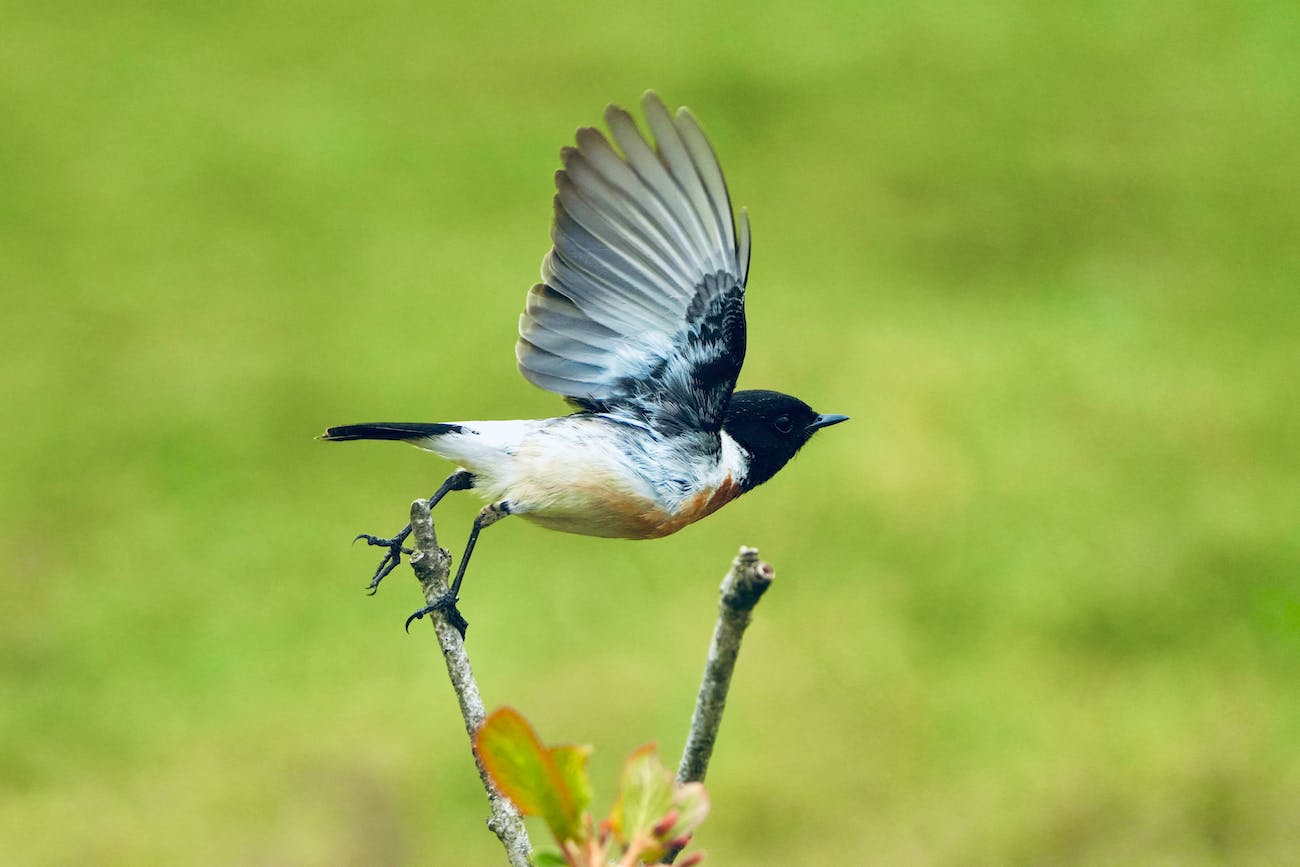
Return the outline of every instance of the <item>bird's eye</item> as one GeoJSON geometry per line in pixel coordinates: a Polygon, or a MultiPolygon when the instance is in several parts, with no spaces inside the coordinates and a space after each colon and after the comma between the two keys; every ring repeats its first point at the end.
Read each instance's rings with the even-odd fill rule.
{"type": "Polygon", "coordinates": [[[787,416],[783,415],[774,420],[773,425],[776,430],[782,434],[787,434],[791,432],[792,428],[792,424],[791,419],[787,416]]]}

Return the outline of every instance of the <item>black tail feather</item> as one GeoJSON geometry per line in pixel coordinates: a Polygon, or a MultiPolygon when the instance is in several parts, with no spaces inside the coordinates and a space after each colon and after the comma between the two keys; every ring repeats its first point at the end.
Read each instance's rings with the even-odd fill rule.
{"type": "Polygon", "coordinates": [[[403,423],[381,422],[331,427],[319,438],[328,441],[385,440],[394,441],[406,441],[415,440],[452,433],[460,433],[462,429],[460,425],[441,423],[403,423]]]}

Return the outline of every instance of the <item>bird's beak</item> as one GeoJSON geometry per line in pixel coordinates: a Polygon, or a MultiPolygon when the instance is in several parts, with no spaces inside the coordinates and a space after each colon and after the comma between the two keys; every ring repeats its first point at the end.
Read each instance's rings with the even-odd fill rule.
{"type": "Polygon", "coordinates": [[[847,415],[833,414],[821,414],[805,429],[810,433],[816,430],[843,422],[849,419],[847,415]]]}

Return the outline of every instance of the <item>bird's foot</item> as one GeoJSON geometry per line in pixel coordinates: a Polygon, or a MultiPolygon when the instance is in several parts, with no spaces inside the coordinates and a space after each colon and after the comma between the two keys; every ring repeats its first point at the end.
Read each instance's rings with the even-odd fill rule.
{"type": "Polygon", "coordinates": [[[363,539],[371,546],[388,548],[388,552],[381,561],[367,587],[370,596],[375,594],[381,581],[401,563],[401,555],[414,553],[412,549],[405,548],[402,544],[412,531],[409,526],[392,538],[383,538],[368,534],[360,534],[354,538],[354,542],[363,539]]]}
{"type": "Polygon", "coordinates": [[[456,628],[463,640],[467,631],[468,623],[456,607],[457,598],[449,592],[437,598],[433,602],[411,614],[404,623],[407,633],[412,622],[422,619],[427,615],[439,611],[443,612],[452,626],[456,628]]]}

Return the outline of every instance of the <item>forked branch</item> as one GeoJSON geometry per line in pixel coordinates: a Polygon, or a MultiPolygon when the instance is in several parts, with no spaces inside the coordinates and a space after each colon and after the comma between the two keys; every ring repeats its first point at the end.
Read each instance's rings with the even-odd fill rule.
{"type": "MultiPolygon", "coordinates": [[[[759,560],[757,549],[742,547],[722,583],[719,613],[706,660],[705,668],[677,777],[681,783],[703,781],[716,740],[743,634],[751,621],[753,608],[771,585],[775,573],[770,565],[759,560]]],[[[445,610],[434,610],[430,616],[472,745],[476,734],[487,716],[460,632],[445,610]]],[[[409,559],[430,606],[447,594],[451,555],[438,544],[427,500],[416,500],[411,506],[411,523],[416,551],[409,559]]],[[[503,844],[512,867],[529,867],[531,845],[519,810],[494,787],[478,754],[473,756],[490,803],[491,815],[487,824],[503,844]]],[[[670,864],[675,851],[663,860],[670,864]]]]}

